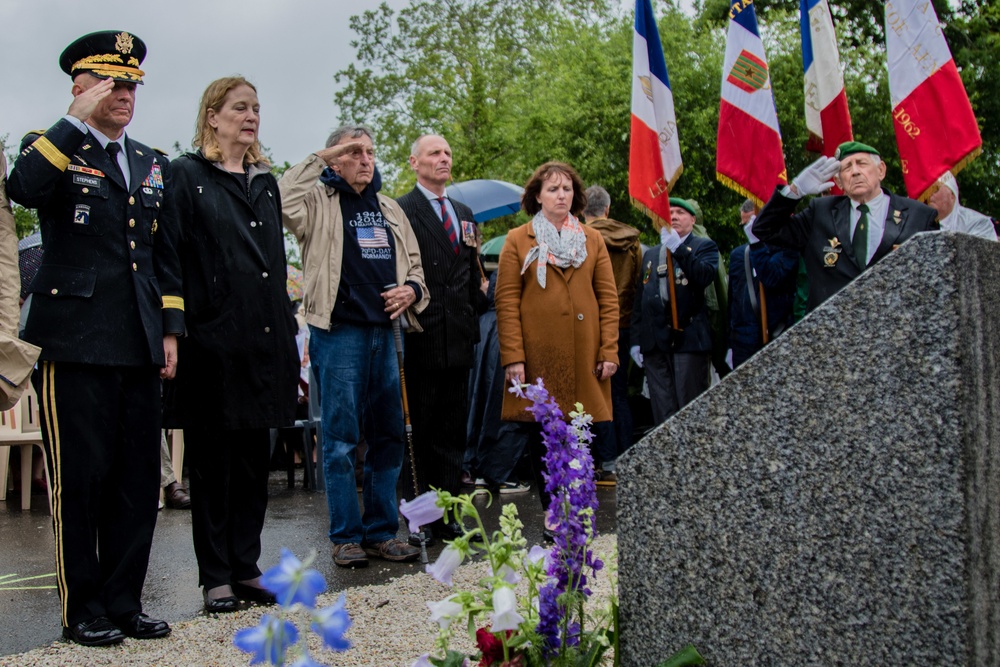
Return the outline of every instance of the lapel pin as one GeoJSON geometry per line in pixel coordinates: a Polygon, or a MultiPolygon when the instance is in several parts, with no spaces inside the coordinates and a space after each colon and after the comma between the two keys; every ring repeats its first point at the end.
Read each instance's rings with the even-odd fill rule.
{"type": "Polygon", "coordinates": [[[901,223],[901,211],[897,210],[893,210],[893,219],[895,223],[897,225],[901,223]]]}
{"type": "Polygon", "coordinates": [[[200,195],[201,194],[203,193],[203,186],[199,186],[201,185],[197,186],[196,186],[200,195]]]}

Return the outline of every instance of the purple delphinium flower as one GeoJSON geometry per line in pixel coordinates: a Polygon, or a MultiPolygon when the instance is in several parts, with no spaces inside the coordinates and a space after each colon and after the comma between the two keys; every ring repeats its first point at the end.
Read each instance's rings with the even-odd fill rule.
{"type": "Polygon", "coordinates": [[[457,568],[462,562],[464,557],[461,551],[452,544],[449,544],[442,552],[433,565],[427,565],[424,570],[433,576],[434,579],[449,586],[452,586],[452,575],[457,568]]]}
{"type": "Polygon", "coordinates": [[[430,661],[428,653],[425,653],[418,657],[418,658],[410,667],[434,667],[433,663],[430,661]]]}
{"type": "Polygon", "coordinates": [[[261,584],[275,595],[279,605],[288,608],[299,602],[308,608],[314,608],[316,596],[326,590],[326,582],[322,575],[314,569],[307,569],[299,559],[286,548],[282,548],[282,554],[279,563],[265,571],[261,578],[261,584]]]}
{"type": "MultiPolygon", "coordinates": [[[[509,391],[533,402],[527,409],[542,426],[542,439],[546,449],[544,460],[546,471],[543,475],[546,490],[551,498],[547,518],[559,526],[547,571],[551,581],[539,590],[539,623],[536,631],[546,639],[546,648],[550,654],[557,651],[562,644],[572,645],[574,638],[562,635],[562,628],[573,628],[573,622],[562,623],[572,611],[557,601],[564,592],[577,592],[586,597],[590,595],[586,572],[592,573],[604,566],[587,547],[588,540],[596,535],[593,518],[597,503],[593,461],[587,444],[592,439],[589,415],[580,414],[573,417],[570,425],[566,423],[563,413],[544,387],[541,377],[533,384],[523,389],[516,385],[509,391]]],[[[577,622],[575,642],[579,641],[579,626],[577,622]]]]}
{"type": "Polygon", "coordinates": [[[314,614],[311,628],[322,637],[323,644],[335,651],[346,651],[350,646],[350,642],[343,636],[352,623],[347,611],[345,594],[341,593],[336,603],[329,607],[319,610],[314,614]]]}
{"type": "Polygon", "coordinates": [[[418,496],[409,502],[403,500],[400,504],[400,511],[408,521],[409,528],[412,533],[420,532],[420,528],[442,518],[444,514],[444,508],[437,505],[437,491],[428,491],[418,496]]]}
{"type": "Polygon", "coordinates": [[[290,622],[265,614],[258,626],[243,629],[236,632],[233,639],[234,645],[241,650],[253,654],[250,661],[251,665],[266,662],[273,665],[282,664],[287,648],[296,643],[298,638],[298,629],[290,622]]]}

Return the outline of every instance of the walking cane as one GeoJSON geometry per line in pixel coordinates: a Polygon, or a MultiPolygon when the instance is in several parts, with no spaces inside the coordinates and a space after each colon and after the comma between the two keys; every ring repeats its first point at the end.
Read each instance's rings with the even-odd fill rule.
{"type": "MultiPolygon", "coordinates": [[[[398,317],[392,320],[393,337],[398,363],[404,423],[404,430],[410,459],[412,479],[415,497],[420,495],[414,451],[412,428],[409,411],[404,369],[402,337],[400,318],[398,317]]],[[[427,552],[427,532],[422,525],[419,533],[416,533],[419,537],[421,554],[421,562],[425,564],[429,562],[427,552]]],[[[393,283],[385,286],[385,291],[398,286],[393,283]]]]}

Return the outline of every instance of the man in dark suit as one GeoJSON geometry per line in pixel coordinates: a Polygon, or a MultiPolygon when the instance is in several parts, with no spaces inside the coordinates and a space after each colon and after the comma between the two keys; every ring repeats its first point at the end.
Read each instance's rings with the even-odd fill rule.
{"type": "Polygon", "coordinates": [[[84,645],[113,645],[127,636],[144,639],[166,636],[171,627],[142,613],[141,597],[158,505],[160,417],[160,378],[173,375],[183,305],[175,262],[164,261],[169,252],[157,232],[168,162],[148,147],[125,136],[124,129],[132,118],[137,84],[143,83],[139,66],[147,51],[143,42],[127,32],[107,31],[87,35],[73,42],[60,57],[61,68],[73,78],[73,100],[66,115],[45,132],[26,135],[7,188],[13,201],[38,209],[44,248],[41,265],[30,287],[33,299],[23,338],[43,348],[33,381],[40,399],[43,433],[51,470],[57,577],[64,637],[84,645]]]}
{"type": "Polygon", "coordinates": [[[631,320],[632,343],[631,354],[638,365],[645,368],[655,424],[662,423],[709,387],[712,347],[712,335],[705,298],[705,289],[714,282],[719,263],[719,251],[714,241],[691,234],[695,224],[696,208],[687,200],[671,196],[671,224],[661,229],[661,244],[646,251],[642,260],[641,276],[631,320]]]}
{"type": "Polygon", "coordinates": [[[834,158],[822,157],[801,172],[790,185],[777,189],[754,222],[752,231],[761,241],[797,250],[802,254],[809,281],[808,311],[813,310],[863,272],[917,232],[937,230],[936,212],[930,207],[913,200],[896,195],[881,187],[887,168],[875,148],[853,140],[840,145],[834,158]],[[845,195],[820,197],[812,200],[803,212],[794,213],[802,196],[821,194],[836,184],[844,191],[845,195]]]}
{"type": "MultiPolygon", "coordinates": [[[[419,318],[423,332],[406,334],[404,362],[414,442],[418,481],[424,490],[433,487],[455,493],[459,491],[466,438],[465,427],[468,408],[468,375],[473,363],[474,344],[479,340],[478,315],[489,307],[485,295],[487,285],[480,268],[478,256],[478,234],[471,209],[447,197],[446,185],[451,179],[452,153],[448,142],[441,136],[423,135],[413,145],[409,161],[417,176],[417,184],[413,190],[398,199],[418,241],[430,302],[419,318]]],[[[439,537],[451,539],[459,527],[440,522],[431,529],[439,537]]],[[[412,485],[405,485],[404,494],[412,494],[412,485]]]]}

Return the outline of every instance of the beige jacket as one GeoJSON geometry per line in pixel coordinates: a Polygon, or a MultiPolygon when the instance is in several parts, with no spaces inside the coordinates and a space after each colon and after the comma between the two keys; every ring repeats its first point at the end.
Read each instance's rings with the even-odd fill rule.
{"type": "MultiPolygon", "coordinates": [[[[303,307],[307,323],[325,330],[330,328],[332,314],[338,291],[342,265],[344,229],[338,191],[318,181],[326,164],[314,153],[302,162],[287,170],[278,182],[281,198],[283,224],[298,239],[304,270],[304,290],[303,307]]],[[[413,331],[421,331],[416,315],[424,309],[429,301],[429,293],[425,282],[417,240],[405,215],[394,200],[380,194],[378,198],[384,216],[395,238],[396,281],[399,286],[411,280],[421,287],[421,299],[408,309],[406,316],[413,331]]]]}
{"type": "Polygon", "coordinates": [[[35,362],[41,349],[18,338],[20,280],[15,221],[6,193],[6,159],[0,150],[0,410],[6,410],[16,404],[26,386],[35,362]]]}

